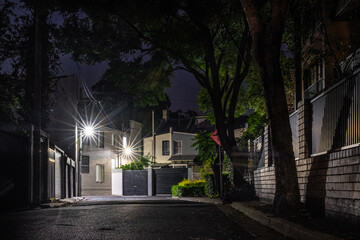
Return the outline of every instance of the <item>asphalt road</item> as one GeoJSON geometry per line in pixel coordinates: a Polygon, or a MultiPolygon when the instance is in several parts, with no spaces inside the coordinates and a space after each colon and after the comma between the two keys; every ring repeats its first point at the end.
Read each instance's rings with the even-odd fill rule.
{"type": "Polygon", "coordinates": [[[94,205],[90,203],[58,208],[53,208],[4,213],[0,214],[0,224],[1,232],[0,239],[143,239],[257,239],[282,239],[280,235],[259,225],[252,229],[253,233],[249,233],[246,225],[254,226],[250,219],[245,218],[229,206],[218,206],[210,204],[175,201],[157,201],[159,202],[115,203],[98,202],[94,205]],[[262,232],[258,236],[255,232],[262,232]]]}

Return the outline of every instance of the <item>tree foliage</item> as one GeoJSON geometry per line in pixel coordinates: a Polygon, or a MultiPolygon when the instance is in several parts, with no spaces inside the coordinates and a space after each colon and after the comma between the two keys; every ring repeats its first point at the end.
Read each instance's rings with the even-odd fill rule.
{"type": "Polygon", "coordinates": [[[27,1],[14,2],[6,1],[0,5],[0,16],[1,20],[0,29],[1,33],[0,42],[0,59],[1,67],[5,67],[0,72],[2,80],[1,104],[2,118],[4,121],[13,123],[19,120],[32,121],[31,117],[33,93],[32,85],[34,81],[35,64],[34,66],[35,25],[36,21],[41,27],[41,38],[42,52],[41,57],[42,67],[41,72],[42,76],[41,83],[42,87],[41,96],[42,107],[41,108],[41,116],[42,127],[45,129],[49,119],[49,113],[53,103],[51,98],[51,94],[56,85],[55,77],[58,72],[59,62],[59,54],[55,34],[55,25],[51,20],[53,6],[40,1],[27,1]],[[39,5],[42,13],[40,18],[36,18],[34,14],[35,5],[39,5]]]}
{"type": "Polygon", "coordinates": [[[215,160],[217,157],[216,145],[212,139],[210,137],[212,133],[213,132],[201,132],[195,134],[194,141],[193,145],[192,145],[198,153],[198,158],[201,165],[206,164],[204,163],[214,164],[215,160]]]}

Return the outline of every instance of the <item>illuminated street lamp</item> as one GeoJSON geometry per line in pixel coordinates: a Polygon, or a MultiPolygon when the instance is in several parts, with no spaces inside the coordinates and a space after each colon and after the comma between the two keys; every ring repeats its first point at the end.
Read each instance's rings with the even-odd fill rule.
{"type": "Polygon", "coordinates": [[[95,131],[93,126],[85,126],[84,130],[82,131],[84,131],[84,135],[87,137],[92,137],[94,135],[95,131]]]}
{"type": "Polygon", "coordinates": [[[83,143],[83,139],[84,135],[86,138],[93,138],[95,134],[95,127],[94,129],[93,125],[85,125],[80,126],[80,134],[78,134],[78,123],[76,123],[75,128],[75,136],[76,142],[75,146],[76,150],[75,156],[76,160],[76,164],[78,164],[78,177],[77,175],[78,181],[78,196],[81,196],[81,170],[80,168],[82,159],[83,143]]]}
{"type": "Polygon", "coordinates": [[[124,150],[125,155],[127,155],[128,156],[132,154],[132,149],[130,147],[126,147],[124,150]]]}

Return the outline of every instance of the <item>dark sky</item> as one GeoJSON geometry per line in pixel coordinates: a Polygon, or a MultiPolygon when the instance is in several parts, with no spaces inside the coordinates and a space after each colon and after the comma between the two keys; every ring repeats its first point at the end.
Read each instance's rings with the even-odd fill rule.
{"type": "MultiPolygon", "coordinates": [[[[197,95],[200,89],[200,86],[197,82],[193,75],[183,70],[176,71],[172,80],[171,87],[166,90],[171,102],[171,110],[174,111],[180,109],[184,112],[188,110],[198,111],[197,102],[197,95]]],[[[93,65],[92,66],[84,64],[80,64],[80,72],[79,70],[74,62],[71,60],[69,55],[61,57],[62,64],[61,66],[63,70],[58,75],[66,75],[77,74],[79,77],[79,74],[83,74],[84,79],[90,87],[100,80],[102,74],[106,71],[107,65],[106,63],[102,63],[93,65]]]]}

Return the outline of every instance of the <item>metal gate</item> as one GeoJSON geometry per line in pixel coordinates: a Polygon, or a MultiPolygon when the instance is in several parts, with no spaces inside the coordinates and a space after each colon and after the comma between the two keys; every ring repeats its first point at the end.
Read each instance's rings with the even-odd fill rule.
{"type": "Polygon", "coordinates": [[[146,170],[127,170],[123,171],[123,195],[148,195],[148,171],[146,170]]]}
{"type": "Polygon", "coordinates": [[[172,185],[176,185],[183,180],[183,179],[188,177],[188,172],[187,168],[164,168],[162,169],[155,169],[154,171],[155,187],[155,193],[158,194],[171,194],[171,189],[172,185]]]}

